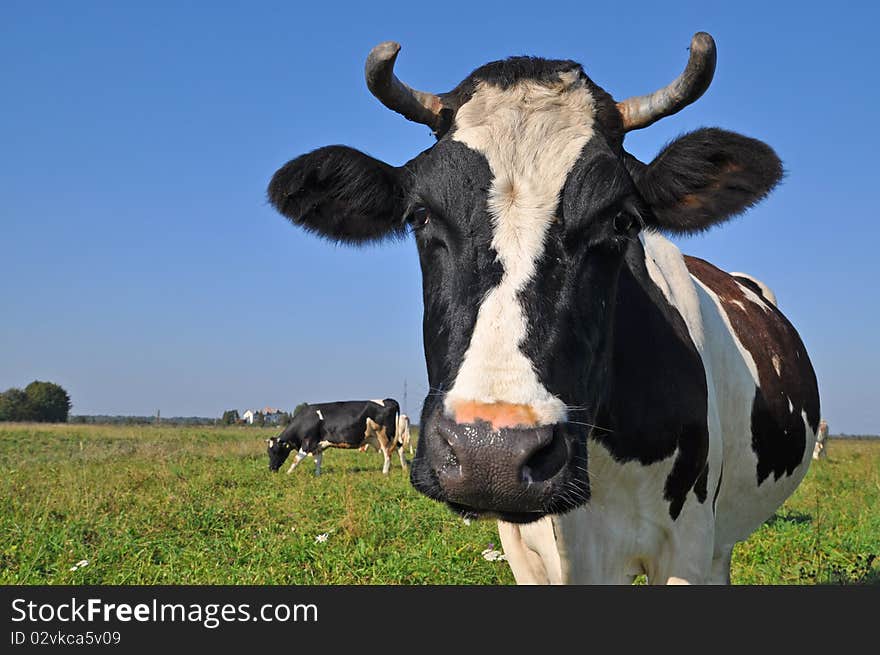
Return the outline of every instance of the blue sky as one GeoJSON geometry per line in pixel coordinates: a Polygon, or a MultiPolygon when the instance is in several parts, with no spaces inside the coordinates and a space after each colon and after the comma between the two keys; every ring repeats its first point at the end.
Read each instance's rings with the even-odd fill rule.
{"type": "Polygon", "coordinates": [[[676,134],[714,124],[767,141],[783,158],[788,176],[770,198],[742,218],[702,236],[676,240],[683,250],[730,270],[748,271],[771,285],[812,355],[831,432],[880,432],[878,260],[877,164],[880,48],[875,32],[880,14],[876,4],[736,2],[629,3],[354,3],[5,2],[0,7],[0,389],[40,379],[58,382],[71,392],[74,413],[146,414],[218,416],[224,410],[351,398],[402,397],[407,380],[407,412],[417,416],[427,384],[421,341],[421,284],[413,241],[354,250],[326,243],[291,227],[265,203],[265,186],[282,163],[315,147],[342,142],[398,166],[433,143],[427,128],[407,122],[372,99],[363,82],[363,61],[373,44],[393,38],[403,44],[397,71],[411,86],[447,91],[476,66],[520,53],[576,60],[616,99],[649,92],[669,82],[683,67],[691,34],[708,30],[718,44],[718,68],[711,88],[696,104],[626,139],[629,151],[648,160],[676,134]]]}

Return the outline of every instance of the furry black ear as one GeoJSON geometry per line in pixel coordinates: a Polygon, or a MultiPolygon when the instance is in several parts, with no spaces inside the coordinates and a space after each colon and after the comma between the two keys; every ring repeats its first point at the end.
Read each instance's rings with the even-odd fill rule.
{"type": "Polygon", "coordinates": [[[272,205],[295,224],[333,240],[354,244],[396,236],[402,236],[405,232],[404,215],[404,192],[400,170],[353,149],[343,146],[328,146],[311,152],[289,162],[275,173],[268,187],[268,198],[272,205]]]}
{"type": "Polygon", "coordinates": [[[668,144],[648,166],[628,157],[627,165],[642,196],[651,207],[655,216],[655,228],[683,234],[699,232],[739,214],[760,201],[773,189],[783,176],[782,163],[772,148],[760,141],[716,128],[703,128],[680,137],[668,144]]]}

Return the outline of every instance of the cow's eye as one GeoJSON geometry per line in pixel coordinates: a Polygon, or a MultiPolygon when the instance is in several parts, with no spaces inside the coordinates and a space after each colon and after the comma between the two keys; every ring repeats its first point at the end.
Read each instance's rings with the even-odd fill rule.
{"type": "Polygon", "coordinates": [[[631,235],[638,224],[639,226],[641,222],[638,216],[626,210],[622,210],[613,218],[613,228],[616,233],[620,235],[631,235]]]}
{"type": "Polygon", "coordinates": [[[419,205],[414,208],[410,214],[409,221],[415,230],[425,226],[430,220],[430,211],[425,205],[419,205]]]}

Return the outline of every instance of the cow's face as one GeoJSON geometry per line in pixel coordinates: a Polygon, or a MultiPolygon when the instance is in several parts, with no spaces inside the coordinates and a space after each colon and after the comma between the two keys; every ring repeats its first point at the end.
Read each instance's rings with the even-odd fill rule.
{"type": "Polygon", "coordinates": [[[269,470],[276,473],[289,456],[294,448],[291,440],[281,441],[280,438],[273,437],[266,440],[267,446],[267,451],[269,459],[269,470]]]}
{"type": "Polygon", "coordinates": [[[780,164],[769,148],[759,142],[719,130],[702,130],[676,140],[648,167],[626,154],[622,147],[626,121],[618,105],[573,63],[520,58],[483,66],[446,98],[456,111],[445,110],[439,143],[398,169],[342,146],[323,148],[292,161],[278,171],[269,186],[270,201],[297,224],[334,239],[355,243],[413,231],[422,269],[424,310],[423,336],[430,388],[422,413],[421,436],[410,476],[417,489],[467,515],[494,515],[512,521],[526,521],[572,508],[589,500],[589,474],[585,443],[606,386],[617,278],[625,257],[645,226],[684,232],[702,229],[737,212],[767,192],[775,182],[763,172],[780,164]]]}

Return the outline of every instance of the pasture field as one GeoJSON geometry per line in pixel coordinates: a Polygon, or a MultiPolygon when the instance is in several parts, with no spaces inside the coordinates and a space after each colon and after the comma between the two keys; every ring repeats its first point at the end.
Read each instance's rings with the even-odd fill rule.
{"type": "MultiPolygon", "coordinates": [[[[322,476],[315,478],[313,461],[305,460],[291,476],[268,472],[264,438],[278,433],[270,428],[0,424],[0,487],[3,503],[0,515],[0,584],[458,584],[493,585],[514,583],[506,562],[485,560],[480,553],[491,545],[500,547],[494,521],[467,523],[412,489],[395,456],[389,477],[381,475],[381,455],[329,449],[325,454],[322,476]]],[[[880,514],[880,441],[832,441],[828,458],[814,463],[803,485],[777,514],[734,551],[733,582],[741,584],[859,584],[880,583],[880,514]]]]}

